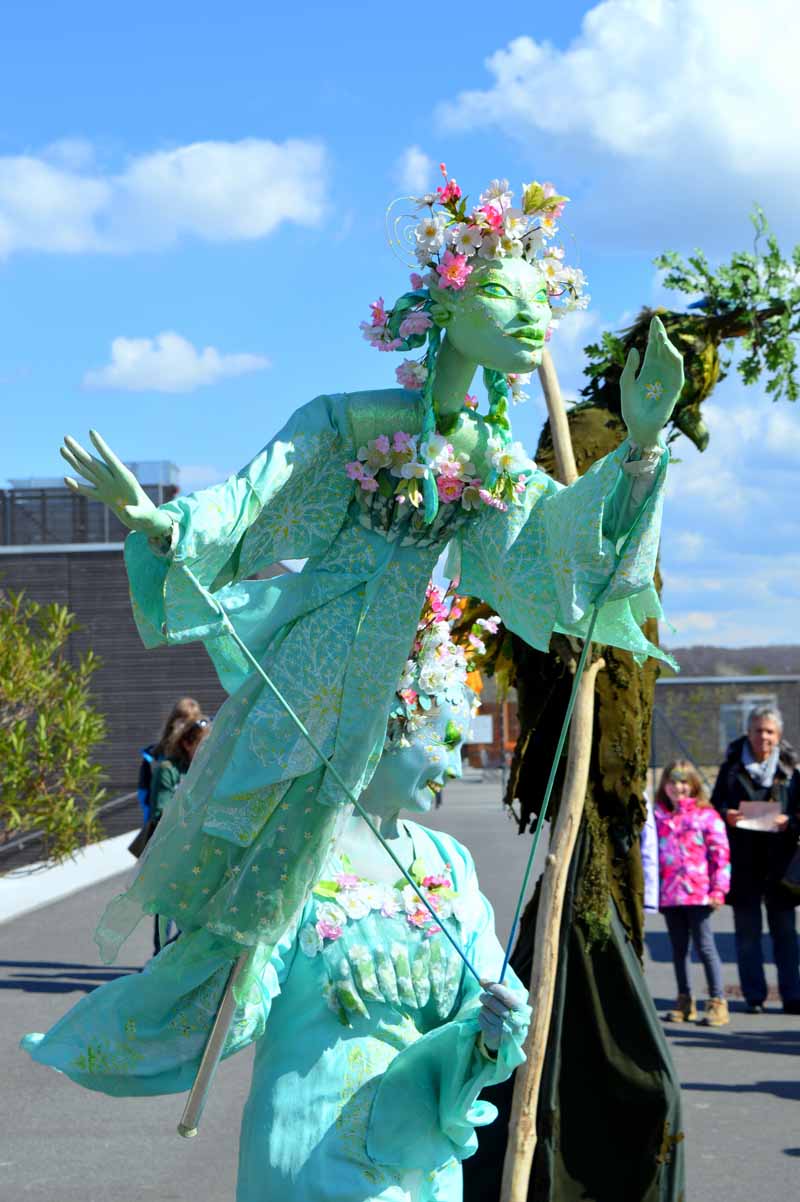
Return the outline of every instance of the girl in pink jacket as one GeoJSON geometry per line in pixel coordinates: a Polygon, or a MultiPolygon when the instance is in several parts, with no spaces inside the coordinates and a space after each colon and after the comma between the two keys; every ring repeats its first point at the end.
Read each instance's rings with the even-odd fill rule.
{"type": "Polygon", "coordinates": [[[727,1002],[723,995],[721,964],[710,923],[712,913],[723,904],[730,882],[729,849],[724,823],[705,797],[701,781],[693,765],[684,759],[667,764],[662,774],[656,797],[655,818],[658,840],[660,909],[664,916],[671,943],[678,990],[677,1006],[667,1016],[670,1021],[682,1022],[697,1020],[697,1013],[688,982],[688,959],[690,936],[705,969],[709,995],[702,1023],[719,1027],[729,1021],[727,1002]]]}

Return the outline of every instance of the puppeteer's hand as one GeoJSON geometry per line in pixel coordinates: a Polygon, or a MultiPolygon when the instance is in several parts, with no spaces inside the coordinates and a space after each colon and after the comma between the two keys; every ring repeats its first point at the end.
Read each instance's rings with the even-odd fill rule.
{"type": "Polygon", "coordinates": [[[484,992],[480,994],[481,1008],[478,1015],[478,1021],[481,1028],[484,1044],[492,1053],[499,1049],[505,1026],[506,1020],[511,1013],[524,1007],[526,1001],[525,997],[497,983],[482,981],[484,992]]]}
{"type": "Polygon", "coordinates": [[[648,339],[643,365],[637,377],[640,360],[639,352],[634,348],[629,352],[620,382],[622,415],[632,441],[645,450],[663,444],[659,436],[671,414],[683,388],[684,378],[682,356],[671,343],[660,319],[655,315],[650,324],[648,339]]]}
{"type": "Polygon", "coordinates": [[[172,523],[169,517],[158,509],[144,491],[133,473],[121,462],[96,431],[91,430],[90,437],[101,458],[96,458],[90,454],[71,436],[65,436],[65,444],[60,450],[61,455],[84,481],[80,482],[71,477],[65,477],[65,483],[72,492],[105,503],[128,528],[145,533],[150,537],[164,537],[170,533],[172,523]]]}

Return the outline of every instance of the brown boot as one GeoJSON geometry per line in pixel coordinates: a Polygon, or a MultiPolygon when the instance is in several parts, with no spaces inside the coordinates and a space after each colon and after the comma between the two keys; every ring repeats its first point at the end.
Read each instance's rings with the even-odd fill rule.
{"type": "Polygon", "coordinates": [[[667,1013],[666,1017],[668,1022],[694,1022],[697,1018],[697,1010],[693,998],[688,994],[679,994],[677,999],[675,1008],[667,1013]]]}
{"type": "Polygon", "coordinates": [[[714,997],[707,1000],[704,1009],[704,1015],[700,1024],[712,1027],[717,1027],[728,1024],[730,1020],[728,1006],[726,999],[721,997],[714,997]]]}

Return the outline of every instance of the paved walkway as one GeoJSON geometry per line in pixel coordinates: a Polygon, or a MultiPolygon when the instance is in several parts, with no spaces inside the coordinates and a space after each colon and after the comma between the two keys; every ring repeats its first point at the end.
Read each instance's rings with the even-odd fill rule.
{"type": "MultiPolygon", "coordinates": [[[[65,1079],[29,1061],[15,1046],[22,1031],[47,1029],[80,996],[117,973],[136,970],[150,952],[150,933],[143,924],[126,945],[121,966],[101,967],[90,934],[102,908],[127,880],[124,874],[0,926],[0,1054],[4,1084],[0,1104],[0,1197],[28,1202],[233,1202],[239,1116],[248,1089],[250,1051],[221,1065],[197,1139],[185,1142],[174,1133],[182,1107],[182,1097],[115,1100],[80,1090],[65,1079]]],[[[738,1009],[729,1028],[673,1027],[669,1036],[683,1085],[689,1182],[688,1202],[794,1202],[800,1178],[800,1020],[775,1012],[749,1017],[738,1009]]],[[[506,934],[528,846],[500,810],[498,786],[474,780],[448,786],[442,809],[431,815],[430,824],[452,832],[473,850],[484,889],[495,905],[499,932],[506,934]]],[[[648,975],[658,1007],[667,1008],[674,993],[667,941],[660,918],[654,918],[648,937],[648,975]]],[[[718,923],[727,985],[735,985],[730,923],[723,913],[718,923]]]]}

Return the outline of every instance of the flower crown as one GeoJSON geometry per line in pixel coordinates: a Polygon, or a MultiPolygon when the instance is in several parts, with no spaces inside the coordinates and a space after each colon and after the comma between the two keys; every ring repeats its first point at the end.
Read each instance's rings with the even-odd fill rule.
{"type": "Polygon", "coordinates": [[[409,746],[409,735],[416,732],[429,721],[435,707],[446,702],[456,705],[471,693],[472,713],[476,713],[479,706],[476,694],[470,689],[468,677],[476,668],[476,660],[487,651],[481,637],[484,632],[495,634],[499,626],[499,617],[479,618],[459,642],[454,641],[451,625],[463,616],[463,603],[450,589],[444,595],[433,583],[429,583],[426,593],[426,601],[417,629],[411,655],[405,665],[396,696],[396,703],[389,716],[385,746],[387,750],[409,746]]]}
{"type": "MultiPolygon", "coordinates": [[[[405,294],[388,310],[382,297],[370,304],[371,319],[360,324],[365,339],[379,351],[408,351],[425,345],[433,327],[431,291],[462,290],[474,268],[472,261],[494,261],[504,258],[522,258],[539,266],[545,276],[550,302],[558,304],[546,335],[548,340],[561,317],[570,310],[586,308],[590,298],[585,292],[586,278],[580,269],[565,265],[563,247],[549,244],[558,231],[557,222],[569,198],[558,194],[552,184],[535,182],[523,185],[522,208],[515,208],[507,180],[493,180],[470,211],[456,179],[448,179],[444,163],[439,166],[446,182],[431,193],[413,199],[418,209],[428,209],[428,213],[412,228],[414,254],[425,274],[411,272],[411,292],[405,294]]],[[[430,366],[428,354],[421,360],[406,359],[395,372],[399,383],[408,390],[424,389],[430,366]]],[[[531,373],[505,376],[513,401],[528,399],[523,389],[531,373]]],[[[465,397],[465,404],[475,408],[475,398],[465,397]]]]}

